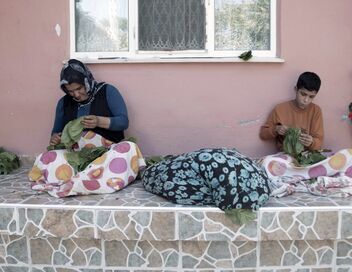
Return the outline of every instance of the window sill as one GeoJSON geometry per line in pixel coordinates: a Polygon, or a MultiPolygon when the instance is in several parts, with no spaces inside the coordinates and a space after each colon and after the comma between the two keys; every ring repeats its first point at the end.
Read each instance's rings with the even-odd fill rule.
{"type": "Polygon", "coordinates": [[[181,58],[177,57],[171,58],[173,57],[149,57],[139,58],[117,57],[109,57],[105,58],[77,58],[85,63],[91,64],[96,63],[284,63],[285,61],[284,59],[276,57],[254,57],[247,61],[242,60],[237,57],[187,57],[181,58]]]}

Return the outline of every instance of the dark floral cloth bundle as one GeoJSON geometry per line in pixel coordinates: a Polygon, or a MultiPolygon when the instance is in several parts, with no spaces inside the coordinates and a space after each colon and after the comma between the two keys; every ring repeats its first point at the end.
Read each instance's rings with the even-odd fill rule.
{"type": "Polygon", "coordinates": [[[198,151],[183,154],[175,156],[170,156],[152,165],[145,170],[142,175],[142,180],[146,190],[163,197],[177,204],[192,205],[215,205],[222,210],[239,209],[243,209],[258,210],[261,206],[265,205],[269,198],[270,192],[268,184],[269,180],[265,172],[257,164],[234,149],[220,148],[216,149],[202,149],[198,151]]]}

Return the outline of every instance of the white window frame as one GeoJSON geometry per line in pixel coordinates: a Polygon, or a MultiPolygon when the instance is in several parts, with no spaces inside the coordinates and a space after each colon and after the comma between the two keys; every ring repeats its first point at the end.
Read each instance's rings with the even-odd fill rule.
{"type": "MultiPolygon", "coordinates": [[[[144,51],[138,50],[138,0],[129,0],[128,9],[129,18],[128,19],[129,38],[128,51],[110,52],[76,52],[75,35],[75,0],[70,0],[70,57],[79,59],[89,63],[102,62],[231,62],[235,61],[242,62],[238,57],[244,51],[214,51],[214,0],[206,0],[206,35],[205,50],[163,51],[144,51]]],[[[270,50],[252,50],[253,58],[248,62],[284,62],[277,55],[277,0],[271,0],[270,15],[270,50]]]]}

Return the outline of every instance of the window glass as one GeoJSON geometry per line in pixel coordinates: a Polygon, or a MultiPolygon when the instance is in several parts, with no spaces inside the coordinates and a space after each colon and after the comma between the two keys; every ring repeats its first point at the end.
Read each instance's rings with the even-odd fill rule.
{"type": "Polygon", "coordinates": [[[79,0],[75,2],[75,16],[76,50],[78,52],[103,52],[126,51],[128,50],[128,0],[79,0]]]}
{"type": "Polygon", "coordinates": [[[205,7],[204,0],[138,0],[138,10],[139,50],[153,51],[184,50],[205,50],[205,7]]]}
{"type": "Polygon", "coordinates": [[[249,48],[253,50],[270,50],[270,0],[215,0],[215,50],[246,50],[249,48]]]}
{"type": "Polygon", "coordinates": [[[171,58],[180,59],[201,57],[206,58],[235,58],[245,51],[252,50],[255,57],[276,57],[276,0],[70,0],[73,11],[71,15],[71,51],[72,57],[99,59],[122,59],[126,60],[148,58],[171,58]]]}

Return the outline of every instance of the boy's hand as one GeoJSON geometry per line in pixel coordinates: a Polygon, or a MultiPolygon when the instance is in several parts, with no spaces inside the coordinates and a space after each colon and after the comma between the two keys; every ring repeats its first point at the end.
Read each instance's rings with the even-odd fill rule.
{"type": "Polygon", "coordinates": [[[93,115],[89,115],[84,117],[83,116],[83,120],[81,122],[84,128],[92,129],[96,128],[99,124],[99,118],[97,116],[93,115]]]}
{"type": "Polygon", "coordinates": [[[304,146],[309,147],[313,142],[313,137],[310,135],[305,133],[301,133],[300,137],[299,135],[299,140],[304,146]]]}
{"type": "Polygon", "coordinates": [[[275,129],[275,132],[279,135],[283,135],[281,136],[285,135],[288,129],[288,127],[284,125],[277,125],[275,129]]]}
{"type": "Polygon", "coordinates": [[[63,133],[55,133],[51,136],[50,143],[48,144],[52,145],[56,145],[61,143],[61,134],[63,133]]]}

